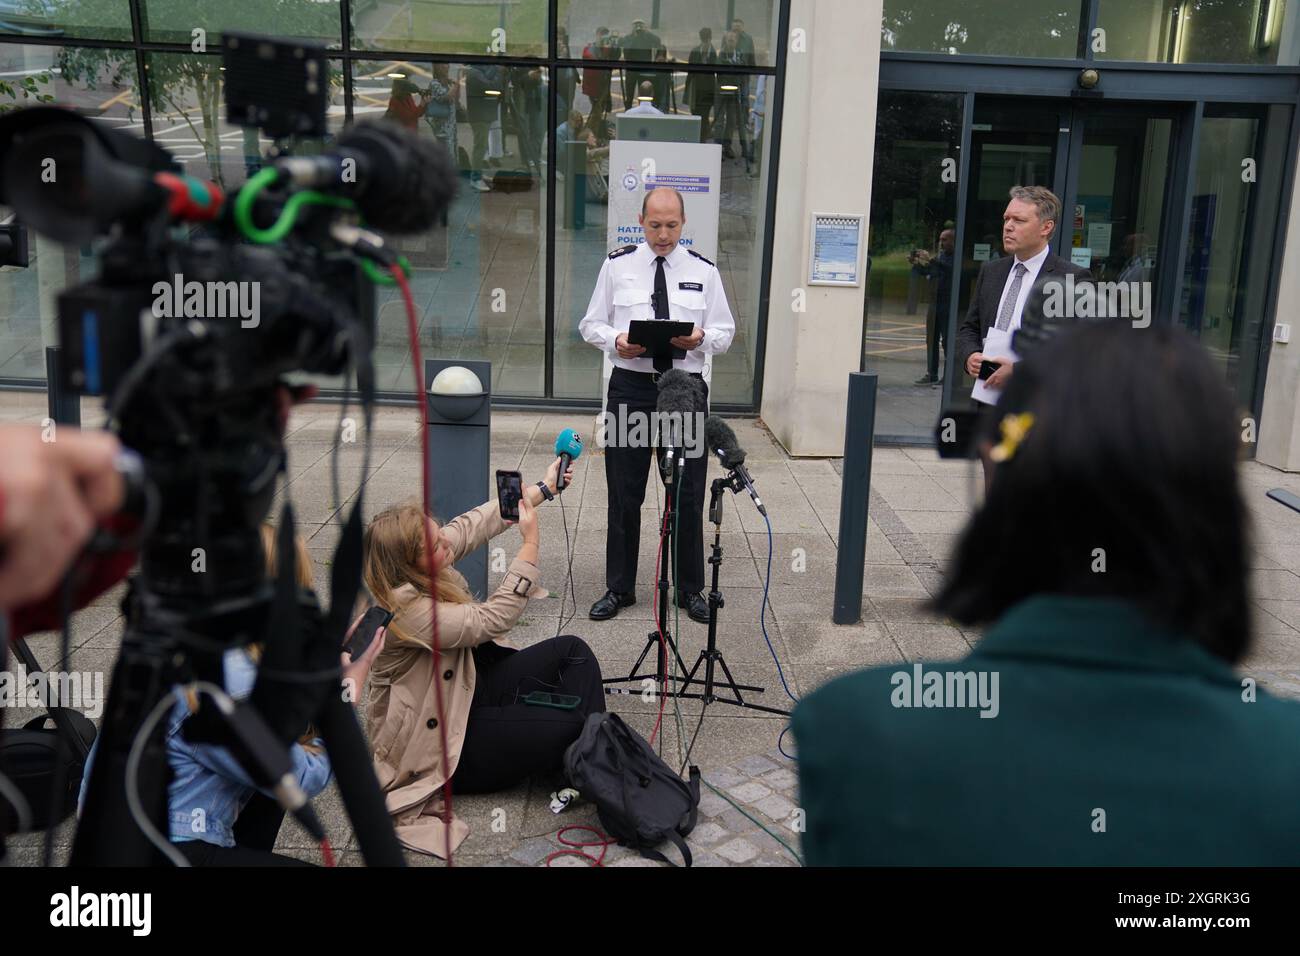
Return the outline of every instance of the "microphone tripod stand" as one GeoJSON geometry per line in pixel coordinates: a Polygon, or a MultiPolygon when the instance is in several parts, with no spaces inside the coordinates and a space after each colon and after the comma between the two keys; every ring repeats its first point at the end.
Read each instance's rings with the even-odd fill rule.
{"type": "MultiPolygon", "coordinates": [[[[728,488],[744,488],[742,480],[733,472],[727,478],[714,480],[710,505],[710,520],[715,523],[715,539],[709,563],[713,565],[712,584],[709,600],[710,607],[708,645],[678,689],[658,691],[668,697],[702,700],[705,705],[714,701],[780,713],[788,713],[743,701],[739,691],[765,692],[764,688],[752,685],[736,684],[716,646],[717,609],[724,604],[717,585],[722,552],[719,539],[721,515],[721,492],[728,488]],[[735,700],[714,697],[713,692],[713,670],[715,662],[720,662],[735,700]],[[702,662],[707,663],[704,682],[693,677],[702,662]],[[684,690],[692,683],[704,685],[705,693],[694,693],[684,690]]],[[[657,686],[666,688],[668,652],[672,653],[681,672],[686,674],[688,669],[670,632],[668,622],[670,549],[665,539],[676,536],[671,530],[672,504],[676,482],[682,479],[683,460],[673,455],[667,454],[664,519],[660,534],[658,592],[657,629],[649,632],[645,646],[626,677],[604,678],[603,684],[641,683],[650,678],[657,686]],[[657,649],[654,674],[641,674],[640,669],[652,649],[657,649]]],[[[640,690],[605,687],[606,694],[615,695],[639,694],[640,690]]]]}
{"type": "Polygon", "coordinates": [[[743,479],[734,469],[726,477],[714,479],[710,487],[709,519],[715,529],[713,543],[708,563],[712,566],[711,587],[708,598],[709,612],[707,643],[681,685],[703,684],[704,694],[682,695],[701,698],[705,709],[711,703],[722,703],[760,711],[788,716],[790,712],[780,708],[752,703],[743,698],[740,690],[755,690],[762,693],[764,689],[736,683],[716,642],[718,609],[725,605],[719,588],[719,577],[723,554],[720,539],[722,516],[723,492],[727,490],[737,493],[747,490],[743,479]],[[720,697],[715,694],[715,667],[720,667],[726,679],[722,686],[731,693],[732,697],[720,697]],[[695,675],[704,664],[704,677],[701,682],[695,675]]]}

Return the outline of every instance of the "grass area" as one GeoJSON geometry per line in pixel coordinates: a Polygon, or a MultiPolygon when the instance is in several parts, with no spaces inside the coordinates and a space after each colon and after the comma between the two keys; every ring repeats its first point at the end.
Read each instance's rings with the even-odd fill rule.
{"type": "Polygon", "coordinates": [[[354,24],[360,23],[360,30],[353,35],[357,47],[422,50],[428,52],[485,54],[493,40],[493,31],[501,25],[503,6],[505,13],[506,47],[504,53],[512,56],[545,55],[547,48],[547,0],[520,0],[502,3],[493,0],[474,4],[433,0],[410,0],[401,8],[368,2],[353,14],[354,24]],[[382,19],[395,9],[397,13],[385,24],[382,19]]]}
{"type": "Polygon", "coordinates": [[[899,250],[879,256],[873,256],[868,288],[868,295],[872,297],[883,297],[887,299],[907,299],[909,277],[911,266],[907,260],[908,250],[899,250]]]}

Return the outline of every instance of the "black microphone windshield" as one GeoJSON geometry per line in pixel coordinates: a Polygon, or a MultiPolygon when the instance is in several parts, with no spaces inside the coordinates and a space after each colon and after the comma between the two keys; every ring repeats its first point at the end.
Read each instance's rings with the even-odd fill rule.
{"type": "Polygon", "coordinates": [[[740,448],[734,431],[717,415],[709,415],[704,422],[704,436],[707,447],[719,456],[724,467],[733,468],[743,464],[745,460],[745,452],[740,448]]]}
{"type": "Polygon", "coordinates": [[[360,157],[356,189],[352,194],[367,224],[380,231],[401,234],[421,232],[432,227],[455,196],[459,180],[449,153],[436,139],[419,135],[395,123],[380,121],[356,123],[338,138],[338,152],[360,157]]]}
{"type": "Polygon", "coordinates": [[[679,369],[671,369],[660,375],[658,382],[659,391],[656,408],[660,413],[678,413],[684,415],[701,411],[701,394],[696,380],[687,373],[679,369]]]}

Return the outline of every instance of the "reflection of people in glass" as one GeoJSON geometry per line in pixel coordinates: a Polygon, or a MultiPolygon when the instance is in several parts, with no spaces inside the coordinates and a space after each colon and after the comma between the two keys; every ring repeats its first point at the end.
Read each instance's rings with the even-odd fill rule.
{"type": "Polygon", "coordinates": [[[450,78],[448,64],[435,62],[432,66],[432,76],[427,94],[428,100],[425,110],[425,118],[434,135],[447,149],[453,159],[457,159],[457,103],[460,84],[459,80],[450,78]]]}
{"type": "MultiPolygon", "coordinates": [[[[665,113],[676,113],[675,92],[671,68],[667,68],[663,71],[654,74],[652,80],[654,91],[654,104],[665,113]]],[[[654,58],[655,63],[665,65],[675,62],[669,56],[666,47],[661,46],[655,51],[654,58]]]]}
{"type": "MultiPolygon", "coordinates": [[[[557,108],[557,115],[566,115],[573,105],[574,101],[574,94],[577,82],[577,74],[575,68],[556,68],[555,75],[556,91],[558,99],[557,108]]],[[[564,59],[571,58],[570,45],[567,29],[561,26],[556,27],[556,48],[558,57],[564,59]]]]}
{"type": "Polygon", "coordinates": [[[909,260],[921,275],[931,280],[932,292],[931,298],[932,306],[927,316],[926,332],[927,342],[927,373],[916,380],[915,385],[936,385],[942,382],[939,372],[941,347],[945,357],[947,352],[947,331],[951,297],[951,283],[955,246],[955,231],[948,227],[939,234],[939,252],[937,256],[931,257],[922,250],[914,250],[909,260]]]}
{"type": "Polygon", "coordinates": [[[486,155],[489,144],[489,129],[498,118],[500,94],[504,84],[498,67],[481,64],[469,66],[466,72],[466,92],[467,112],[472,134],[472,145],[470,158],[471,174],[471,186],[481,192],[490,191],[490,186],[483,179],[482,174],[486,164],[486,155]]]}
{"type": "MultiPolygon", "coordinates": [[[[583,66],[581,89],[591,102],[593,114],[598,108],[603,114],[613,108],[610,97],[611,79],[611,71],[583,66]]],[[[594,41],[586,45],[582,52],[582,59],[617,59],[617,50],[610,41],[610,32],[607,27],[601,26],[596,31],[594,41]]]]}
{"type": "Polygon", "coordinates": [[[544,87],[541,68],[518,67],[510,70],[510,106],[514,116],[516,135],[520,150],[527,166],[540,174],[541,146],[543,142],[544,87]]]}
{"type": "Polygon", "coordinates": [[[1145,248],[1148,242],[1148,237],[1143,233],[1133,233],[1126,236],[1122,243],[1122,248],[1124,259],[1117,276],[1116,281],[1123,283],[1141,282],[1150,281],[1150,272],[1145,255],[1145,248]]]}
{"type": "Polygon", "coordinates": [[[734,18],[731,31],[736,37],[736,46],[739,53],[744,59],[744,65],[753,67],[756,63],[754,42],[752,36],[745,31],[744,21],[739,18],[734,18]]]}
{"type": "Polygon", "coordinates": [[[638,104],[623,112],[623,116],[663,116],[663,112],[654,103],[654,89],[652,83],[648,80],[642,82],[638,90],[638,104]]]}
{"type": "MultiPolygon", "coordinates": [[[[706,142],[710,139],[711,129],[710,115],[714,106],[717,85],[716,74],[708,73],[688,73],[685,86],[685,102],[692,113],[701,117],[701,142],[706,142]]],[[[712,43],[712,30],[705,26],[699,30],[700,43],[689,53],[688,62],[692,64],[713,64],[717,62],[717,52],[712,43]]]]}
{"type": "Polygon", "coordinates": [[[423,116],[428,102],[428,93],[421,90],[412,82],[404,78],[394,78],[388,106],[383,118],[396,122],[413,131],[417,129],[419,119],[423,116]]]}
{"type": "MultiPolygon", "coordinates": [[[[733,131],[739,135],[742,155],[745,161],[747,172],[752,172],[752,153],[748,135],[747,98],[743,93],[743,77],[736,75],[720,75],[717,99],[719,112],[714,119],[715,134],[721,125],[721,134],[716,141],[723,146],[723,154],[726,159],[736,158],[731,148],[733,131]]],[[[743,65],[743,57],[738,50],[736,34],[730,31],[724,35],[718,57],[719,64],[743,65]]]]}
{"type": "Polygon", "coordinates": [[[571,110],[566,121],[556,129],[557,145],[572,142],[583,142],[586,146],[586,200],[601,202],[607,199],[606,177],[603,164],[607,159],[609,151],[608,141],[602,141],[588,125],[579,110],[571,110]]]}
{"type": "MultiPolygon", "coordinates": [[[[651,62],[654,57],[654,51],[662,45],[660,37],[646,28],[645,20],[634,19],[632,32],[621,39],[622,58],[627,62],[651,62]]],[[[628,70],[623,75],[623,90],[625,109],[635,106],[635,95],[633,91],[642,81],[655,79],[653,74],[638,72],[628,70]]]]}
{"type": "MultiPolygon", "coordinates": [[[[736,37],[736,50],[741,64],[752,68],[756,63],[754,42],[752,36],[745,31],[744,20],[734,17],[731,31],[736,37]]],[[[738,78],[742,103],[747,107],[749,100],[749,76],[738,78]]]]}
{"type": "MultiPolygon", "coordinates": [[[[450,78],[448,64],[435,62],[432,66],[432,75],[427,93],[428,98],[425,110],[425,119],[435,137],[447,150],[453,161],[459,163],[457,143],[457,109],[460,81],[450,78]]],[[[439,223],[445,227],[448,223],[446,207],[443,207],[439,223]]]]}

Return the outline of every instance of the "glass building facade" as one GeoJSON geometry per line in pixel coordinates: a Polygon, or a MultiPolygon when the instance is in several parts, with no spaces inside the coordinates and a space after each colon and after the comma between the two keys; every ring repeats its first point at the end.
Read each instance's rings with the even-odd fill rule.
{"type": "MultiPolygon", "coordinates": [[[[466,0],[459,2],[339,0],[0,0],[0,111],[46,102],[66,106],[109,126],[147,137],[171,150],[189,173],[235,190],[260,166],[272,142],[224,120],[220,48],[223,28],[322,42],[331,50],[329,128],[332,135],[361,118],[397,121],[441,142],[456,160],[462,184],[444,222],[425,233],[395,240],[410,262],[424,356],[492,361],[494,398],[524,404],[599,404],[602,354],[581,340],[577,328],[606,252],[610,141],[617,138],[616,114],[637,104],[644,83],[654,106],[665,114],[699,117],[700,140],[724,144],[716,260],[738,328],[732,348],[712,363],[712,397],[720,409],[753,409],[762,370],[758,349],[774,136],[766,117],[779,78],[774,42],[781,5],[775,0],[593,0],[466,0]]],[[[0,384],[24,388],[44,383],[46,346],[55,345],[56,295],[95,271],[94,248],[73,249],[32,234],[28,269],[0,269],[0,384]]],[[[397,398],[409,393],[412,377],[405,311],[395,289],[379,289],[376,358],[379,389],[397,398]]],[[[343,388],[342,380],[320,379],[326,388],[343,388]]]]}
{"type": "Polygon", "coordinates": [[[1048,186],[1062,199],[1064,209],[1051,250],[1089,269],[1095,280],[1145,283],[1153,322],[1179,324],[1199,337],[1221,368],[1245,416],[1260,416],[1296,151],[1296,109],[1300,80],[1300,2],[1280,0],[884,0],[878,119],[868,248],[871,263],[865,303],[863,369],[880,374],[877,435],[904,441],[931,441],[939,407],[968,395],[973,381],[952,363],[949,349],[983,264],[1001,255],[1001,217],[1013,184],[1048,186]]]}
{"type": "MultiPolygon", "coordinates": [[[[595,406],[601,398],[602,358],[577,332],[608,242],[610,154],[618,113],[642,101],[669,115],[699,117],[700,140],[724,143],[716,257],[738,328],[731,350],[713,361],[711,396],[721,410],[760,412],[784,71],[788,53],[779,39],[795,28],[789,0],[248,0],[0,0],[0,108],[54,102],[167,146],[193,174],[236,189],[262,161],[270,142],[223,120],[219,31],[236,28],[319,41],[330,49],[330,133],[360,118],[405,118],[422,136],[440,140],[455,158],[462,185],[444,223],[396,242],[411,263],[424,355],[491,361],[495,399],[514,404],[595,406]]],[[[939,407],[969,394],[970,380],[951,364],[951,344],[981,265],[1000,254],[1000,218],[1012,184],[1049,185],[1065,203],[1052,250],[1087,266],[1097,279],[1148,282],[1154,321],[1180,324],[1197,335],[1220,364],[1245,413],[1259,415],[1275,314],[1282,245],[1295,165],[1300,77],[1300,0],[883,0],[875,158],[860,178],[871,183],[861,368],[879,374],[878,439],[928,442],[939,407]]],[[[94,271],[93,248],[72,249],[32,235],[30,267],[0,269],[0,386],[40,387],[46,346],[55,344],[55,295],[94,271]]],[[[381,390],[399,399],[411,388],[410,351],[399,293],[379,290],[377,362],[381,390]]],[[[818,5],[818,29],[835,28],[818,5]]]]}

